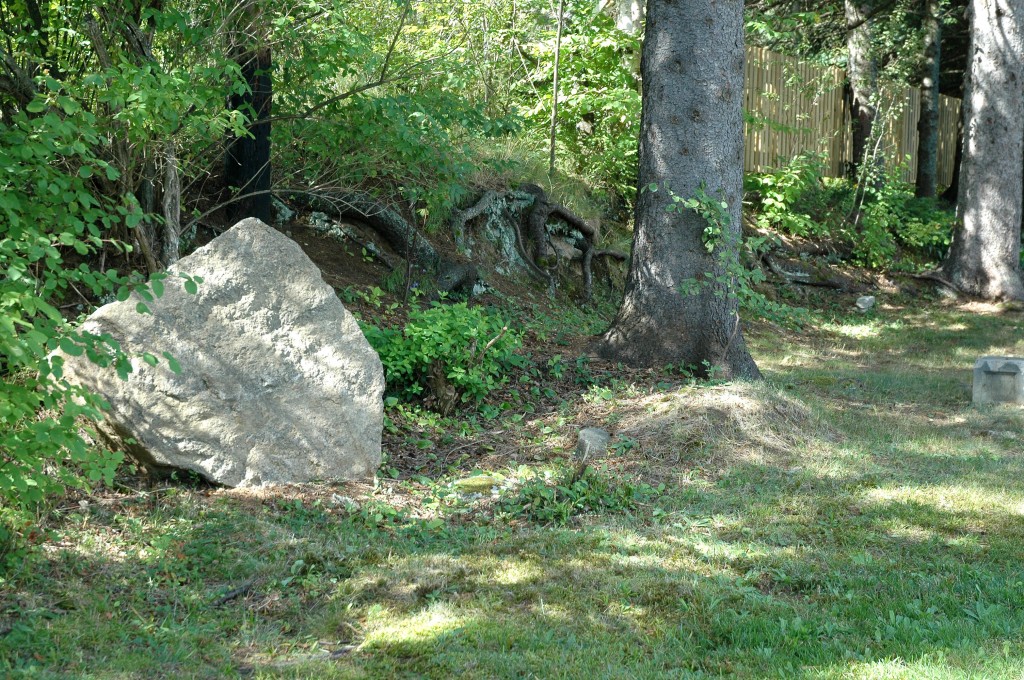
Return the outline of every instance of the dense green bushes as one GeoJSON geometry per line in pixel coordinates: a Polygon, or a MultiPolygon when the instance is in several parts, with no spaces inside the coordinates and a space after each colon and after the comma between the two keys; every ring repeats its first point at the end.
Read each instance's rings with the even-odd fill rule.
{"type": "Polygon", "coordinates": [[[431,392],[431,379],[437,380],[438,371],[456,391],[457,398],[464,402],[478,402],[499,385],[507,381],[506,372],[521,343],[520,333],[509,329],[499,314],[461,302],[449,305],[436,304],[426,309],[412,309],[403,328],[380,329],[367,324],[362,327],[370,343],[379,354],[385,368],[388,393],[406,399],[422,396],[431,392]]]}
{"type": "Polygon", "coordinates": [[[899,180],[897,173],[891,173],[876,185],[859,187],[846,180],[824,177],[824,159],[812,154],[796,156],[789,164],[771,172],[747,174],[746,183],[747,196],[759,227],[806,238],[828,240],[840,246],[854,263],[875,268],[894,265],[910,267],[940,261],[949,247],[955,214],[932,199],[916,198],[912,187],[899,180]]]}
{"type": "Polygon", "coordinates": [[[59,110],[50,110],[44,98],[37,99],[0,129],[0,166],[5,170],[0,185],[0,209],[5,226],[0,242],[0,378],[0,506],[7,508],[0,520],[0,558],[9,551],[12,538],[10,523],[17,525],[21,520],[9,513],[30,507],[55,490],[111,477],[118,458],[112,454],[90,448],[78,419],[98,417],[100,400],[62,381],[61,361],[48,355],[59,347],[74,355],[87,350],[96,358],[109,357],[111,348],[98,339],[71,334],[58,305],[83,291],[98,296],[111,292],[125,281],[115,272],[101,274],[86,264],[73,264],[101,248],[114,222],[133,214],[126,205],[93,192],[88,179],[99,172],[113,180],[119,172],[92,152],[99,135],[92,117],[81,112],[76,101],[59,95],[55,100],[59,110]],[[69,112],[79,113],[76,119],[65,117],[69,112]]]}

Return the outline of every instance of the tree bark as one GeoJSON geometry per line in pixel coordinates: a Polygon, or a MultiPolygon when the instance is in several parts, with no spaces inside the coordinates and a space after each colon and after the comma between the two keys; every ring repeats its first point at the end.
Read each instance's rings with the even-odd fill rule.
{"type": "Polygon", "coordinates": [[[615,16],[615,24],[618,29],[632,36],[638,36],[641,32],[645,15],[645,6],[643,0],[615,0],[614,8],[615,16]]]}
{"type": "Polygon", "coordinates": [[[701,374],[756,378],[760,373],[746,349],[739,320],[737,299],[719,279],[727,274],[720,253],[736,255],[741,233],[743,150],[743,122],[742,111],[744,70],[743,3],[739,1],[694,0],[685,4],[668,0],[652,0],[648,5],[646,32],[642,53],[642,100],[639,187],[632,257],[623,303],[611,328],[598,340],[595,350],[604,358],[636,366],[659,367],[672,363],[695,368],[701,374]],[[670,211],[673,195],[688,199],[701,190],[728,204],[728,220],[712,254],[701,239],[709,223],[692,210],[670,211]],[[695,280],[695,290],[682,290],[695,280]]]}
{"type": "Polygon", "coordinates": [[[963,156],[964,134],[964,117],[966,113],[966,106],[961,105],[961,110],[958,118],[957,131],[957,137],[954,155],[954,159],[953,172],[950,185],[943,192],[940,197],[943,200],[955,205],[958,199],[960,183],[961,168],[963,156]]]}
{"type": "Polygon", "coordinates": [[[1021,279],[1020,260],[1022,205],[1022,175],[1024,171],[1024,0],[971,0],[971,42],[965,87],[965,127],[957,221],[950,250],[942,267],[943,274],[962,292],[988,299],[1003,300],[1024,300],[1024,284],[1021,279]]]}
{"type": "MultiPolygon", "coordinates": [[[[225,179],[228,186],[232,187],[241,195],[252,195],[244,200],[233,203],[230,212],[231,219],[238,220],[248,217],[255,217],[268,223],[272,220],[270,151],[271,147],[271,124],[270,120],[272,104],[271,51],[269,46],[254,48],[250,45],[234,48],[232,57],[240,66],[243,77],[248,85],[248,91],[242,94],[231,94],[228,99],[228,109],[244,112],[249,120],[248,135],[229,139],[225,160],[225,179]]],[[[251,40],[252,36],[243,35],[240,40],[251,40]]]]}
{"type": "Polygon", "coordinates": [[[917,156],[918,160],[915,195],[924,198],[935,198],[937,190],[938,145],[939,133],[939,89],[941,54],[941,39],[940,0],[924,0],[924,62],[920,86],[921,96],[920,118],[918,124],[919,139],[917,156]]]}
{"type": "Polygon", "coordinates": [[[877,65],[871,50],[873,20],[869,18],[872,12],[871,4],[862,0],[844,0],[847,29],[848,63],[847,68],[851,95],[850,99],[852,128],[852,157],[850,169],[850,179],[857,179],[860,168],[867,156],[874,123],[877,113],[877,98],[878,80],[877,65]]]}

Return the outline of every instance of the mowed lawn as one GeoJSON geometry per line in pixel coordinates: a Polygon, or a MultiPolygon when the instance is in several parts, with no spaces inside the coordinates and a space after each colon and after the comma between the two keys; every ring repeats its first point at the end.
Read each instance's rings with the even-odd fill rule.
{"type": "MultiPolygon", "coordinates": [[[[1019,312],[923,303],[825,322],[806,333],[755,328],[748,338],[766,383],[695,385],[654,375],[648,385],[629,378],[586,389],[542,418],[493,420],[487,427],[530,455],[485,469],[496,486],[453,484],[472,470],[453,470],[449,476],[382,481],[377,488],[312,486],[254,494],[169,485],[111,490],[89,499],[70,498],[41,521],[59,533],[0,581],[0,676],[70,678],[699,678],[1018,678],[1024,675],[1024,411],[1009,407],[978,409],[969,404],[974,358],[987,354],[1024,355],[1024,317],[1019,312]],[[612,450],[584,476],[595,484],[639,489],[635,501],[559,522],[538,520],[543,494],[523,495],[522,483],[565,474],[580,425],[601,425],[614,433],[612,450]]],[[[473,433],[447,445],[473,451],[473,433]]]]}

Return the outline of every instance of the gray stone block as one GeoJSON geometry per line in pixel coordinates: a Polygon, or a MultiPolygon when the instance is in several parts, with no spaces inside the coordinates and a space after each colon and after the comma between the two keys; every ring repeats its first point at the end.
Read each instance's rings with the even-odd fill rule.
{"type": "Polygon", "coordinates": [[[1024,404],[1024,358],[988,356],[977,359],[974,367],[973,386],[973,403],[978,404],[1009,403],[1014,404],[1024,404]]]}
{"type": "Polygon", "coordinates": [[[579,430],[577,447],[575,453],[576,458],[582,461],[593,459],[604,455],[607,449],[610,439],[610,433],[600,428],[589,427],[579,430]]]}

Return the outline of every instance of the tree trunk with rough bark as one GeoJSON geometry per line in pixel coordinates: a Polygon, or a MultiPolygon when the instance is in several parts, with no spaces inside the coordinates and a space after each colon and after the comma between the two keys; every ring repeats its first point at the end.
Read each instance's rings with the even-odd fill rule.
{"type": "Polygon", "coordinates": [[[232,220],[238,220],[248,217],[255,217],[267,223],[272,220],[271,203],[271,165],[270,161],[271,139],[271,125],[270,121],[272,101],[271,50],[268,45],[253,49],[250,45],[234,49],[232,57],[239,65],[243,76],[249,87],[249,92],[229,95],[228,104],[230,109],[243,112],[250,122],[248,126],[249,136],[230,138],[225,159],[225,181],[238,195],[247,197],[232,204],[229,209],[232,220]]]}
{"type": "Polygon", "coordinates": [[[869,144],[877,111],[878,77],[876,61],[872,53],[872,35],[871,4],[862,0],[845,0],[844,4],[847,29],[847,39],[848,59],[847,69],[851,96],[850,100],[852,125],[852,154],[850,177],[857,180],[859,170],[869,151],[869,144]]]}
{"type": "Polygon", "coordinates": [[[686,3],[653,0],[649,3],[642,59],[643,89],[640,145],[639,192],[633,248],[624,301],[612,326],[594,347],[601,357],[637,366],[660,367],[670,363],[693,367],[700,373],[757,379],[759,372],[745,346],[738,313],[738,300],[719,280],[726,274],[721,254],[735,253],[740,239],[743,157],[743,84],[744,75],[743,2],[737,1],[694,0],[686,3]],[[716,243],[715,253],[709,253],[702,236],[710,223],[692,210],[675,211],[673,197],[690,198],[702,192],[728,204],[728,222],[716,243]]]}
{"type": "Polygon", "coordinates": [[[1024,299],[1019,258],[1022,214],[1022,175],[1024,171],[1024,0],[971,0],[971,42],[965,87],[964,143],[958,203],[958,218],[949,252],[941,270],[954,286],[966,293],[988,299],[1024,299]]]}
{"type": "Polygon", "coordinates": [[[937,180],[939,125],[939,90],[941,51],[941,41],[940,0],[924,0],[924,12],[923,29],[925,34],[924,51],[924,61],[920,86],[921,94],[921,105],[918,126],[919,138],[917,158],[918,162],[915,193],[917,197],[935,198],[937,191],[937,180]]]}
{"type": "Polygon", "coordinates": [[[958,199],[959,194],[960,178],[963,155],[964,131],[964,116],[966,112],[966,107],[962,106],[958,117],[956,145],[954,155],[954,159],[953,172],[950,185],[943,192],[940,197],[943,200],[955,205],[958,199]]]}
{"type": "Polygon", "coordinates": [[[645,14],[645,7],[644,0],[615,0],[614,10],[615,14],[615,24],[618,29],[632,36],[637,36],[641,31],[645,14]]]}

